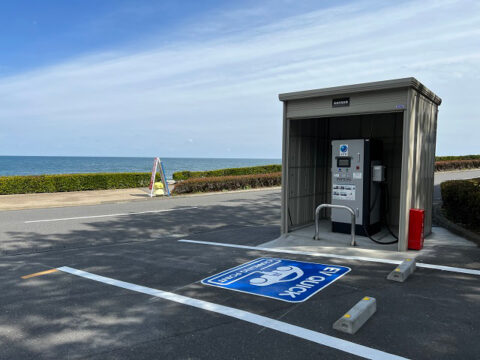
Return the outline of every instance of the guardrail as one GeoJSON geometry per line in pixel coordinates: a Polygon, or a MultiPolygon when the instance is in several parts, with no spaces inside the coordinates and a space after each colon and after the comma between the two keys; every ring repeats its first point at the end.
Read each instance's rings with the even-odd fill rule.
{"type": "Polygon", "coordinates": [[[319,240],[319,214],[322,209],[326,208],[330,208],[343,209],[348,211],[351,215],[351,246],[356,246],[355,236],[355,232],[356,216],[354,211],[351,207],[342,205],[325,204],[321,204],[316,208],[315,215],[315,233],[314,240],[319,240]]]}

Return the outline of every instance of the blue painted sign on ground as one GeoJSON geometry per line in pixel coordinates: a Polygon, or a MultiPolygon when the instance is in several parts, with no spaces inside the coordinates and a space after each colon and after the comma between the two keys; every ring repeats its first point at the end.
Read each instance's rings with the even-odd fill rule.
{"type": "Polygon", "coordinates": [[[350,271],[350,268],[342,266],[330,265],[274,258],[260,258],[234,268],[225,271],[202,280],[202,284],[224,288],[236,291],[243,292],[276,299],[289,302],[303,302],[350,271]]]}

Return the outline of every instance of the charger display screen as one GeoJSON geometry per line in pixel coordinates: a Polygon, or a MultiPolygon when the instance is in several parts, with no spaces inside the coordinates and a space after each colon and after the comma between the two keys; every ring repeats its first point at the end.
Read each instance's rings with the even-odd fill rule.
{"type": "Polygon", "coordinates": [[[337,167],[342,168],[351,167],[351,158],[349,157],[340,157],[338,158],[337,159],[337,167]]]}

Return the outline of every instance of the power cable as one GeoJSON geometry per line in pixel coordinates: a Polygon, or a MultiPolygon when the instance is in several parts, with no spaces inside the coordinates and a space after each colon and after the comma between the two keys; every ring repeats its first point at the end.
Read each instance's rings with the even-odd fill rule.
{"type": "MultiPolygon", "coordinates": [[[[383,222],[389,233],[393,236],[395,240],[387,242],[380,241],[376,239],[375,239],[369,234],[367,229],[365,225],[363,225],[363,228],[365,233],[369,239],[378,244],[384,245],[388,245],[393,244],[398,242],[398,238],[392,231],[389,226],[387,222],[386,216],[389,212],[388,191],[388,186],[386,183],[382,183],[383,187],[385,187],[385,192],[384,209],[382,218],[383,222]]],[[[372,211],[376,204],[380,191],[378,191],[375,196],[374,202],[372,206],[370,208],[370,212],[372,211]]]]}

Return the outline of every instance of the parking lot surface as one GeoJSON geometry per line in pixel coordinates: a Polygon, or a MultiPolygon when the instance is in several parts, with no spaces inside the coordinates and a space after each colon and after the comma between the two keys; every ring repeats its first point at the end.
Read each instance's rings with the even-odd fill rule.
{"type": "MultiPolygon", "coordinates": [[[[477,335],[480,331],[477,315],[480,311],[480,277],[476,275],[420,268],[404,283],[389,282],[385,278],[395,265],[385,263],[274,252],[253,248],[279,236],[279,210],[280,194],[278,190],[122,204],[109,204],[87,207],[0,212],[1,240],[0,281],[2,285],[0,300],[0,359],[55,358],[88,359],[260,359],[272,357],[280,359],[305,358],[338,359],[377,358],[445,359],[477,359],[480,351],[477,335]],[[266,257],[347,267],[352,270],[302,303],[291,303],[202,284],[201,280],[256,259],[266,257]],[[377,298],[377,311],[354,336],[331,329],[332,324],[364,296],[377,298]]],[[[458,256],[468,256],[469,269],[480,269],[479,248],[459,249],[454,252],[456,258],[424,259],[439,264],[458,266],[458,256]]]]}

